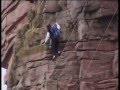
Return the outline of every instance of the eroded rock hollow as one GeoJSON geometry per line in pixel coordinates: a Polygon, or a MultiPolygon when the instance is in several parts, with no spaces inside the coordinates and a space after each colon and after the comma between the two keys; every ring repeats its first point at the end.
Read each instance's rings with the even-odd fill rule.
{"type": "Polygon", "coordinates": [[[5,77],[5,81],[7,85],[7,90],[118,90],[118,15],[118,4],[117,0],[58,0],[13,0],[9,1],[2,1],[2,16],[1,14],[2,22],[2,31],[1,29],[2,37],[2,67],[7,69],[7,73],[5,77]],[[60,48],[59,48],[62,52],[60,56],[59,56],[54,60],[52,60],[52,56],[51,51],[48,46],[41,43],[44,39],[47,31],[46,26],[52,18],[55,18],[58,23],[59,23],[61,27],[60,48]]]}

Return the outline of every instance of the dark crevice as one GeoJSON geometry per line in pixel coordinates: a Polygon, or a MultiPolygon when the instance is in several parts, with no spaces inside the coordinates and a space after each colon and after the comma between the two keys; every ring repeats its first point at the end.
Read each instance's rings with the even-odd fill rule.
{"type": "Polygon", "coordinates": [[[12,7],[5,13],[3,18],[2,21],[6,18],[8,14],[15,10],[19,4],[20,0],[12,7]]]}
{"type": "Polygon", "coordinates": [[[7,14],[11,12],[16,9],[19,4],[20,1],[18,1],[15,6],[11,7],[5,14],[7,14]]]}
{"type": "Polygon", "coordinates": [[[27,13],[26,13],[20,18],[18,18],[20,19],[13,23],[13,25],[5,32],[6,34],[10,33],[11,30],[17,26],[19,22],[23,20],[27,15],[27,13]]]}
{"type": "Polygon", "coordinates": [[[6,26],[0,31],[4,31],[7,27],[7,24],[6,26]]]}
{"type": "Polygon", "coordinates": [[[2,62],[2,66],[3,68],[7,68],[8,66],[7,67],[7,62],[8,62],[10,61],[6,58],[10,58],[13,52],[13,45],[12,45],[7,52],[3,61],[2,62]]]}
{"type": "Polygon", "coordinates": [[[1,13],[4,13],[5,10],[11,6],[14,2],[13,0],[5,9],[3,9],[1,13]]]}
{"type": "Polygon", "coordinates": [[[39,0],[25,0],[28,1],[31,3],[34,3],[38,1],[39,0]]]}

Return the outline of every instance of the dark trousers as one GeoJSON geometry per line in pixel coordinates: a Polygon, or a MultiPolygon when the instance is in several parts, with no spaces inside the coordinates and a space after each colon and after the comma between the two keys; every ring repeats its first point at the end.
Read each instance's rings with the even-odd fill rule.
{"type": "Polygon", "coordinates": [[[58,53],[59,41],[59,39],[56,39],[52,40],[51,47],[52,45],[52,53],[55,55],[59,54],[58,53]]]}

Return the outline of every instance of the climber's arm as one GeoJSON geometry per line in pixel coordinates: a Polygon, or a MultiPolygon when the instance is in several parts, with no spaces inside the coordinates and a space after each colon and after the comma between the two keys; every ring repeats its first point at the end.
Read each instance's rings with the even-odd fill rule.
{"type": "Polygon", "coordinates": [[[45,40],[45,44],[47,42],[50,37],[50,36],[49,32],[47,32],[45,40]]]}

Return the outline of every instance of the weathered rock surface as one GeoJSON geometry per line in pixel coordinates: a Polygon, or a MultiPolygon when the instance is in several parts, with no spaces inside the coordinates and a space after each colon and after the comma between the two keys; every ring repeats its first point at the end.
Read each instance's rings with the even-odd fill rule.
{"type": "Polygon", "coordinates": [[[118,90],[118,21],[117,13],[118,14],[117,8],[118,2],[115,0],[108,0],[104,1],[98,0],[97,1],[91,0],[88,1],[84,0],[72,0],[74,1],[68,0],[51,1],[41,0],[27,0],[25,1],[2,1],[2,31],[1,29],[2,37],[2,67],[7,68],[7,73],[5,77],[5,80],[9,90],[118,90]],[[60,48],[59,48],[62,52],[60,56],[58,56],[53,62],[51,51],[47,45],[41,44],[44,40],[47,31],[46,26],[49,22],[54,16],[57,22],[61,25],[61,31],[60,48]]]}

